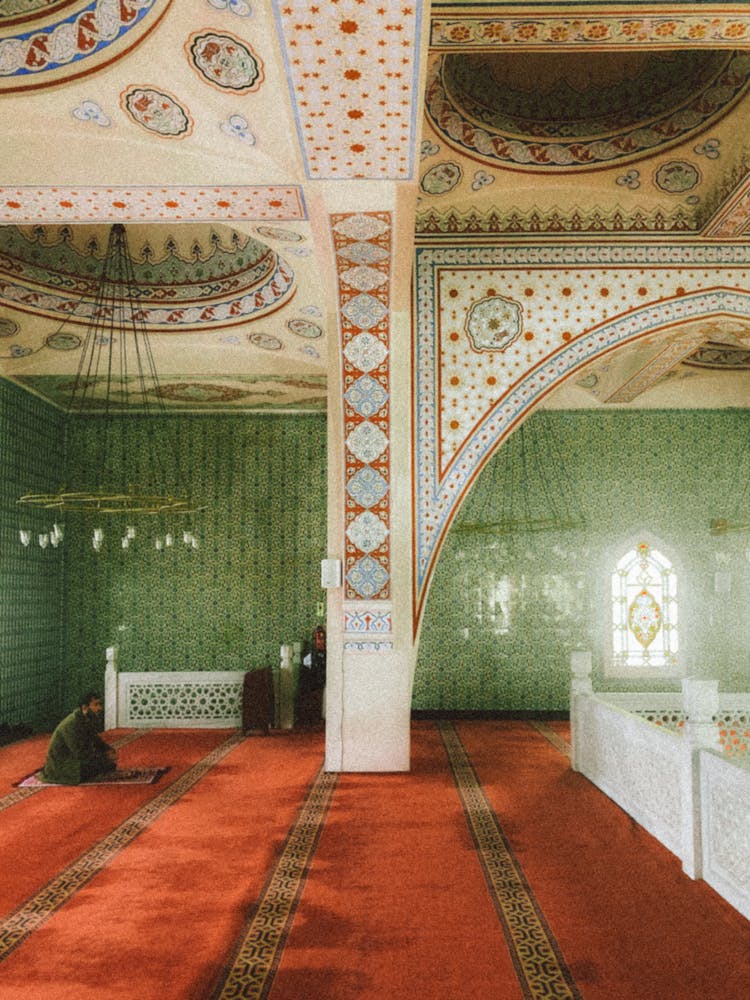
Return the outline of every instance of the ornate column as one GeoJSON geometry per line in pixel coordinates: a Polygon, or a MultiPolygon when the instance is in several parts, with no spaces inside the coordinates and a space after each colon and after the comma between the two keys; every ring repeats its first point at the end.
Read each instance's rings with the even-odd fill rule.
{"type": "Polygon", "coordinates": [[[341,561],[340,585],[328,589],[326,728],[326,769],[340,771],[397,771],[409,769],[409,728],[414,659],[411,619],[410,321],[411,235],[401,243],[397,225],[399,196],[394,189],[391,207],[372,210],[329,212],[328,219],[337,272],[339,351],[329,367],[329,557],[341,561]]]}

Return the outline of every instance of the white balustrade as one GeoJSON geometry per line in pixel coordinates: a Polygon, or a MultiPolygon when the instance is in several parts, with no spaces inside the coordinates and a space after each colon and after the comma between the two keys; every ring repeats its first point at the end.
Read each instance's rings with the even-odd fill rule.
{"type": "MultiPolygon", "coordinates": [[[[154,728],[239,728],[242,724],[242,697],[245,671],[153,671],[119,672],[117,646],[108,647],[104,682],[105,714],[105,730],[119,727],[154,728]]],[[[293,724],[296,681],[301,657],[301,644],[295,643],[281,647],[281,668],[273,668],[276,713],[274,724],[283,728],[291,728],[293,724]]]]}
{"type": "Polygon", "coordinates": [[[571,657],[571,716],[572,766],[587,777],[683,861],[683,869],[691,878],[703,878],[740,911],[750,919],[750,740],[750,694],[720,695],[716,680],[689,677],[682,681],[682,692],[594,693],[592,689],[590,663],[577,650],[571,657]]]}

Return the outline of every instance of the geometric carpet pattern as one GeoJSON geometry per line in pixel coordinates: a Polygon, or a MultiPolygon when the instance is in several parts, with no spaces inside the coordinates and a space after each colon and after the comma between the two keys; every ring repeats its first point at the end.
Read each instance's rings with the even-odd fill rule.
{"type": "Polygon", "coordinates": [[[572,757],[572,749],[570,743],[557,731],[549,724],[543,721],[531,719],[529,724],[549,741],[557,750],[569,759],[572,757]]]}
{"type": "Polygon", "coordinates": [[[213,995],[216,1000],[261,1000],[269,994],[306,880],[312,860],[338,780],[338,775],[320,771],[313,783],[291,828],[255,907],[235,949],[234,957],[226,974],[213,995]]]}
{"type": "Polygon", "coordinates": [[[552,932],[517,861],[478,779],[476,772],[456,730],[450,721],[440,721],[438,726],[457,788],[490,894],[498,916],[524,997],[533,1000],[556,998],[563,1000],[583,1000],[574,981],[552,932]]]}

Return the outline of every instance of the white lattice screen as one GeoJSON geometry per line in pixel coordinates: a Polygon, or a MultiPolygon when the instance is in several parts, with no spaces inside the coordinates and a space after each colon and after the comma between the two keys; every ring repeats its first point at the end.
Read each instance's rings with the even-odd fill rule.
{"type": "Polygon", "coordinates": [[[118,674],[117,682],[117,725],[123,727],[152,727],[223,728],[240,727],[242,719],[242,692],[244,672],[147,672],[118,674]]]}

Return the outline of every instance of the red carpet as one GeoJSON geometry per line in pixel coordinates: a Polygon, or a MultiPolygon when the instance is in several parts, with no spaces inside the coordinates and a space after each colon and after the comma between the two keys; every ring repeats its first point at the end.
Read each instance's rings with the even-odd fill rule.
{"type": "Polygon", "coordinates": [[[270,995],[275,1000],[380,998],[486,998],[514,1000],[523,997],[493,909],[445,760],[439,735],[432,724],[417,724],[413,731],[413,772],[406,775],[342,775],[315,858],[306,890],[270,995]]]}
{"type": "Polygon", "coordinates": [[[456,727],[515,854],[564,953],[585,1000],[700,1000],[719,995],[725,1000],[746,1000],[750,978],[750,924],[704,883],[691,881],[682,873],[680,861],[581,776],[569,770],[568,762],[541,735],[532,736],[524,723],[459,723],[456,727]]]}
{"type": "Polygon", "coordinates": [[[572,773],[561,749],[568,734],[564,726],[477,722],[414,725],[413,773],[403,775],[322,775],[323,733],[286,734],[240,740],[230,731],[164,731],[148,733],[121,749],[122,766],[172,765],[157,786],[43,789],[14,802],[11,781],[38,764],[40,743],[0,748],[0,848],[4,862],[0,893],[0,997],[4,1000],[209,1000],[236,997],[306,1000],[452,1000],[566,997],[572,1000],[745,1000],[750,979],[750,925],[704,884],[686,879],[677,860],[580,776],[572,773]]]}

